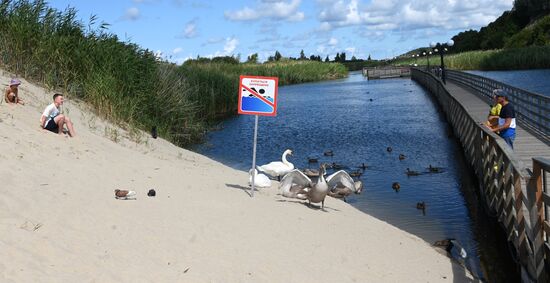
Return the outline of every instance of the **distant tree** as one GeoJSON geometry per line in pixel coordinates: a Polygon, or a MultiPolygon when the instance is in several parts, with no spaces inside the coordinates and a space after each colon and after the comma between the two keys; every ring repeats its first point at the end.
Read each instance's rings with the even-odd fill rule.
{"type": "Polygon", "coordinates": [[[275,61],[275,57],[273,56],[269,56],[267,60],[268,62],[272,62],[275,61]]]}
{"type": "Polygon", "coordinates": [[[247,57],[247,61],[245,62],[250,63],[258,63],[258,53],[253,53],[255,54],[252,54],[247,57]]]}
{"type": "Polygon", "coordinates": [[[330,62],[329,56],[327,55],[325,59],[325,62],[330,62]]]}
{"type": "Polygon", "coordinates": [[[278,51],[276,51],[274,56],[274,60],[277,61],[281,60],[282,56],[280,52],[278,51]]]}
{"type": "Polygon", "coordinates": [[[366,60],[371,61],[372,60],[371,57],[370,53],[368,56],[368,59],[366,60]]]}
{"type": "Polygon", "coordinates": [[[352,56],[351,60],[353,61],[357,61],[357,58],[354,56],[352,56]]]}
{"type": "Polygon", "coordinates": [[[316,56],[314,55],[310,55],[309,60],[314,61],[316,60],[316,56]]]}
{"type": "Polygon", "coordinates": [[[340,53],[337,53],[334,59],[334,62],[340,62],[340,53]]]}
{"type": "Polygon", "coordinates": [[[345,62],[346,60],[346,56],[345,52],[342,52],[340,55],[340,62],[345,62]]]}
{"type": "Polygon", "coordinates": [[[307,56],[306,58],[303,48],[300,53],[299,61],[300,60],[307,60],[307,56]]]}

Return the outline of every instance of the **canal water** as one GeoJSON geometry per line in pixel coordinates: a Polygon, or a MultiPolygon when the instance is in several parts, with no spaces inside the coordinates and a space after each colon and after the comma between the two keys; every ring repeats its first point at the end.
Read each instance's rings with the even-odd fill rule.
{"type": "MultiPolygon", "coordinates": [[[[363,194],[350,197],[348,202],[355,207],[371,215],[422,238],[429,243],[448,238],[456,238],[468,253],[465,264],[477,276],[495,282],[516,278],[500,228],[493,219],[488,218],[477,200],[476,188],[477,184],[470,168],[466,164],[461,148],[432,97],[421,87],[409,79],[366,80],[360,73],[351,73],[347,79],[334,81],[279,87],[278,115],[274,117],[260,117],[259,126],[257,161],[259,165],[280,159],[283,151],[289,147],[295,154],[288,160],[299,168],[318,168],[318,164],[308,164],[308,157],[318,157],[320,162],[339,163],[355,171],[363,162],[369,166],[360,178],[366,184],[363,194]],[[443,168],[442,173],[427,173],[430,165],[443,168]],[[408,169],[423,172],[420,176],[407,176],[404,172],[408,169]],[[417,210],[417,202],[426,202],[426,211],[417,210]],[[392,189],[393,182],[400,182],[401,189],[397,192],[392,189]],[[335,156],[329,157],[322,155],[325,150],[332,150],[335,156]],[[400,154],[406,155],[404,160],[399,159],[400,154]],[[386,150],[392,146],[392,153],[386,150]]],[[[220,130],[209,133],[206,142],[194,150],[239,170],[248,170],[251,165],[254,116],[239,116],[223,121],[220,130]]],[[[329,199],[324,204],[330,208],[330,203],[341,200],[329,199]]]]}
{"type": "Polygon", "coordinates": [[[503,71],[467,71],[470,73],[478,75],[502,82],[523,89],[550,97],[550,69],[537,69],[535,70],[525,70],[503,71]]]}

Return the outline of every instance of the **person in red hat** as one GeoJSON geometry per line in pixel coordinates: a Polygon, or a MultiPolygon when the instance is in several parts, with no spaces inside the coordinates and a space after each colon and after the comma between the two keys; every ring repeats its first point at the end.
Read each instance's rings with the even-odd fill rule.
{"type": "Polygon", "coordinates": [[[18,96],[18,87],[21,83],[21,81],[15,78],[10,80],[9,86],[5,91],[5,96],[4,98],[7,103],[16,103],[24,105],[24,101],[18,96]]]}

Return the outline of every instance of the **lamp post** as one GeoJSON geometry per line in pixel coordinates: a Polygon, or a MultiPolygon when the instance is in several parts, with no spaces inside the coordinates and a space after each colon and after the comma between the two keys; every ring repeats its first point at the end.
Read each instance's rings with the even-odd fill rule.
{"type": "Polygon", "coordinates": [[[446,48],[449,47],[449,48],[454,45],[454,40],[450,40],[446,43],[438,43],[434,42],[430,43],[430,47],[433,48],[434,53],[439,53],[441,62],[440,66],[441,70],[441,78],[444,84],[446,84],[445,67],[444,63],[444,59],[443,57],[445,52],[449,49],[446,48]]]}

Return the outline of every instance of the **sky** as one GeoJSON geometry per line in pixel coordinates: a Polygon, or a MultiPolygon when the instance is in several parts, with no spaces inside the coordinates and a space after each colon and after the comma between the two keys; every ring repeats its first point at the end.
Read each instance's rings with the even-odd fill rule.
{"type": "Polygon", "coordinates": [[[155,52],[164,59],[180,64],[189,58],[238,55],[244,60],[249,54],[258,53],[261,62],[278,51],[285,57],[298,57],[302,49],[306,56],[319,55],[324,58],[328,55],[332,61],[337,52],[345,52],[348,58],[355,57],[365,60],[369,55],[374,59],[391,58],[416,48],[429,46],[430,42],[446,42],[459,32],[469,29],[477,29],[491,22],[504,12],[512,8],[513,0],[353,0],[245,0],[223,1],[175,0],[98,0],[94,1],[50,0],[50,5],[61,10],[70,7],[76,8],[80,19],[86,24],[92,14],[101,21],[109,24],[109,32],[116,34],[120,40],[132,42],[155,52]]]}

